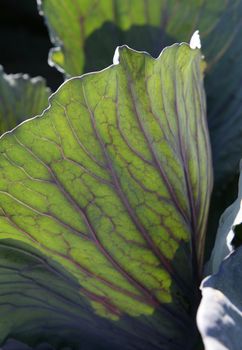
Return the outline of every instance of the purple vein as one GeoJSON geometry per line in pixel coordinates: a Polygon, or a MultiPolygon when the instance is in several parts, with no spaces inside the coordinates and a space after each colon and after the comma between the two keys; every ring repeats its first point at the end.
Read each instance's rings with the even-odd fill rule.
{"type": "MultiPolygon", "coordinates": [[[[169,145],[172,150],[174,154],[174,156],[180,156],[180,155],[177,151],[177,144],[175,148],[174,147],[171,142],[170,144],[169,142],[169,138],[167,138],[166,133],[162,124],[161,119],[156,113],[153,108],[153,105],[150,94],[147,84],[147,79],[145,85],[146,89],[146,93],[148,98],[150,108],[149,109],[150,112],[152,116],[159,126],[160,129],[163,134],[163,136],[166,141],[169,145]]],[[[161,91],[162,95],[164,111],[167,121],[167,125],[172,138],[173,138],[174,142],[177,139],[171,128],[169,120],[169,113],[166,111],[165,102],[164,98],[165,99],[163,90],[164,90],[163,86],[161,86],[161,91]]],[[[162,79],[161,81],[161,85],[162,85],[162,79]]]]}
{"type": "MultiPolygon", "coordinates": [[[[47,138],[39,137],[40,139],[44,139],[44,140],[53,144],[58,148],[62,156],[63,160],[70,162],[74,164],[78,167],[83,171],[91,176],[100,182],[106,184],[110,186],[112,186],[112,183],[109,181],[95,174],[94,172],[87,168],[77,161],[69,158],[65,155],[63,146],[62,145],[62,141],[61,137],[54,124],[52,122],[51,124],[59,140],[59,144],[47,138]]],[[[66,117],[68,117],[68,114],[65,114],[66,117]]],[[[75,136],[72,132],[72,134],[75,138],[76,133],[75,136]]],[[[65,111],[65,107],[63,105],[63,107],[65,111]]],[[[61,103],[60,106],[62,106],[61,103]]]]}
{"type": "MultiPolygon", "coordinates": [[[[197,94],[199,97],[199,103],[201,115],[203,116],[201,122],[201,127],[202,133],[205,139],[205,143],[207,158],[208,173],[206,177],[207,182],[206,191],[204,199],[204,204],[202,208],[202,212],[200,214],[201,218],[199,224],[199,230],[203,230],[203,233],[201,239],[201,245],[202,249],[198,253],[198,260],[200,268],[201,269],[203,257],[204,242],[205,236],[205,227],[203,227],[204,224],[206,220],[205,215],[206,217],[208,209],[209,203],[209,196],[211,192],[212,185],[211,180],[212,176],[211,171],[212,165],[211,153],[209,143],[209,134],[206,122],[206,117],[205,119],[206,114],[205,107],[204,102],[205,104],[205,98],[203,94],[203,90],[198,88],[197,84],[195,84],[197,94]]],[[[196,81],[199,81],[200,75],[198,72],[198,70],[194,68],[194,71],[193,71],[195,78],[196,81]]]]}
{"type": "MultiPolygon", "coordinates": [[[[62,183],[61,184],[52,169],[46,164],[31,150],[24,144],[20,143],[33,157],[46,167],[55,182],[55,183],[58,188],[62,193],[67,200],[73,207],[81,216],[86,226],[91,234],[93,239],[100,251],[105,255],[108,260],[121,274],[125,278],[135,285],[136,289],[145,297],[144,301],[151,305],[155,306],[159,303],[154,296],[151,296],[149,291],[142,285],[137,281],[125,270],[119,265],[111,255],[105,248],[100,241],[96,232],[94,228],[90,222],[85,210],[83,210],[75,200],[66,190],[62,183]]],[[[95,277],[103,282],[109,283],[114,288],[112,289],[118,288],[119,291],[123,292],[123,289],[117,286],[95,274],[94,275],[95,277]]],[[[62,257],[66,259],[65,255],[55,252],[62,257]]],[[[82,266],[74,261],[71,262],[77,266],[82,266]]],[[[126,292],[127,295],[130,294],[127,290],[126,292]]],[[[140,298],[137,294],[136,299],[140,298]]],[[[88,271],[90,275],[90,271],[88,270],[88,271]]],[[[47,248],[47,246],[46,249],[51,250],[47,248]]]]}
{"type": "MultiPolygon", "coordinates": [[[[183,120],[183,117],[180,111],[178,103],[178,74],[176,69],[175,72],[174,88],[175,94],[175,102],[176,114],[178,129],[179,140],[181,152],[181,156],[183,160],[183,166],[189,203],[191,216],[191,253],[192,257],[193,277],[196,284],[199,285],[200,281],[199,280],[199,276],[198,261],[197,250],[195,240],[198,235],[197,230],[198,230],[197,225],[197,216],[191,184],[189,177],[187,153],[184,149],[181,137],[182,137],[181,130],[180,120],[183,120]]],[[[188,116],[186,112],[186,107],[185,101],[182,102],[185,104],[184,108],[185,110],[185,122],[186,126],[185,127],[187,133],[188,125],[188,116]]]]}
{"type": "Polygon", "coordinates": [[[90,221],[88,216],[85,210],[80,207],[79,205],[71,195],[67,192],[63,186],[59,181],[51,169],[52,173],[56,183],[61,192],[63,193],[65,197],[81,216],[92,237],[94,242],[98,248],[104,255],[111,264],[119,271],[121,275],[127,279],[127,280],[135,285],[136,289],[144,295],[146,296],[148,302],[149,304],[149,299],[151,304],[157,304],[157,301],[153,300],[152,299],[148,291],[137,281],[120,265],[119,264],[105,248],[99,238],[93,226],[90,221]]]}
{"type": "MultiPolygon", "coordinates": [[[[32,211],[37,214],[41,216],[47,217],[54,220],[55,221],[59,224],[64,227],[69,231],[73,232],[74,233],[85,240],[90,240],[90,239],[86,234],[81,232],[77,230],[71,226],[69,224],[65,223],[58,218],[51,214],[49,214],[45,212],[44,213],[33,207],[16,197],[5,191],[0,190],[0,193],[7,196],[12,199],[19,204],[32,211]]],[[[3,208],[2,209],[4,212],[3,208]]]]}
{"type": "MultiPolygon", "coordinates": [[[[135,299],[143,302],[147,302],[147,300],[142,298],[142,296],[135,294],[115,285],[92,272],[78,263],[72,260],[70,260],[70,258],[65,255],[46,246],[41,243],[34,237],[18,225],[5,213],[5,215],[10,224],[16,228],[17,230],[21,232],[36,244],[37,244],[52,254],[54,254],[61,257],[66,260],[67,260],[75,265],[79,269],[87,276],[93,278],[95,278],[101,282],[114,290],[115,290],[135,299]]],[[[82,292],[91,297],[91,295],[98,297],[98,296],[81,286],[82,287],[79,287],[82,292]]]]}
{"type": "MultiPolygon", "coordinates": [[[[67,112],[66,107],[61,104],[60,102],[56,101],[54,102],[62,109],[63,109],[65,117],[67,121],[70,128],[72,134],[74,138],[80,147],[89,158],[96,164],[102,168],[105,169],[105,164],[103,164],[98,160],[94,157],[84,145],[81,141],[74,128],[67,112]]],[[[56,132],[56,130],[55,126],[53,126],[55,130],[56,132]]]]}
{"type": "MultiPolygon", "coordinates": [[[[124,132],[122,130],[120,120],[120,115],[119,113],[115,113],[117,114],[117,129],[118,129],[123,140],[128,147],[131,151],[132,152],[139,158],[144,162],[151,166],[154,164],[149,160],[144,158],[144,156],[135,149],[130,143],[124,132]]],[[[117,103],[118,103],[116,98],[116,110],[117,108],[117,103]]]]}
{"type": "Polygon", "coordinates": [[[115,189],[118,195],[127,211],[135,226],[142,235],[146,242],[160,262],[161,262],[163,266],[172,277],[176,280],[178,285],[181,285],[182,283],[178,281],[177,277],[175,276],[171,266],[168,260],[163,256],[158,248],[154,243],[150,236],[146,231],[142,224],[140,222],[135,213],[126,196],[124,195],[120,181],[112,165],[112,162],[101,137],[97,130],[95,123],[95,118],[93,113],[88,104],[87,98],[85,93],[84,84],[83,86],[83,92],[84,96],[90,115],[91,119],[93,123],[93,128],[96,133],[97,138],[103,150],[104,155],[106,159],[108,168],[113,178],[115,186],[115,189]]]}
{"type": "MultiPolygon", "coordinates": [[[[149,149],[153,159],[165,184],[177,211],[188,226],[190,227],[189,221],[186,215],[179,205],[178,200],[168,179],[165,173],[163,170],[159,160],[153,147],[150,141],[149,136],[146,131],[144,127],[138,110],[136,106],[136,102],[135,94],[132,87],[132,83],[129,75],[126,70],[128,81],[128,87],[130,94],[132,102],[134,114],[135,114],[137,122],[144,136],[149,149]]],[[[182,287],[184,284],[180,278],[177,278],[178,274],[175,274],[171,267],[167,263],[169,270],[167,270],[171,275],[178,285],[183,289],[182,287]]],[[[162,262],[164,258],[149,236],[149,244],[154,247],[153,250],[162,262]]]]}
{"type": "Polygon", "coordinates": [[[134,114],[135,116],[140,129],[143,134],[153,159],[155,165],[169,193],[174,203],[174,205],[177,211],[182,217],[185,221],[187,223],[189,222],[188,218],[179,204],[179,202],[167,176],[163,170],[162,165],[161,167],[160,161],[153,147],[148,134],[142,122],[142,120],[139,112],[136,105],[136,98],[134,90],[132,86],[132,84],[129,73],[126,70],[128,82],[128,90],[129,90],[132,103],[133,107],[134,114]]]}

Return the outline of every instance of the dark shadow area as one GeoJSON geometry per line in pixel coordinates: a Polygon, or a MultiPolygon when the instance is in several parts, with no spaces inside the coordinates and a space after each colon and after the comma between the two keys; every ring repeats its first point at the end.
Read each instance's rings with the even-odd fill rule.
{"type": "Polygon", "coordinates": [[[123,31],[117,27],[114,23],[106,22],[102,27],[95,31],[86,39],[84,48],[85,54],[85,72],[100,70],[110,65],[113,61],[113,57],[116,47],[126,44],[132,48],[141,51],[146,51],[155,58],[159,55],[163,48],[176,42],[176,40],[168,35],[160,28],[154,27],[150,25],[132,26],[128,31],[123,31]]]}
{"type": "Polygon", "coordinates": [[[47,61],[49,50],[52,46],[49,37],[47,29],[44,23],[43,17],[39,15],[37,7],[36,0],[27,0],[23,1],[15,0],[1,0],[0,5],[0,64],[3,66],[6,73],[27,73],[32,77],[40,75],[44,77],[47,81],[47,85],[51,87],[54,91],[63,81],[62,75],[55,69],[49,66],[47,61]]]}
{"type": "MultiPolygon", "coordinates": [[[[210,257],[211,252],[215,239],[220,217],[226,208],[237,198],[238,192],[239,166],[239,162],[241,158],[241,151],[242,129],[241,125],[242,109],[242,92],[241,88],[242,70],[242,56],[241,27],[229,41],[228,39],[238,24],[235,14],[232,14],[233,6],[228,5],[228,11],[224,13],[225,19],[220,21],[214,31],[204,39],[203,46],[206,60],[213,62],[213,64],[205,74],[205,89],[207,97],[207,107],[208,123],[213,156],[214,176],[214,188],[211,201],[209,216],[206,249],[206,260],[210,257]],[[221,43],[218,39],[222,38],[225,44],[227,39],[230,46],[224,45],[225,51],[221,51],[221,43]],[[224,23],[227,23],[229,30],[225,31],[224,23]],[[219,51],[222,55],[217,55],[219,51]]],[[[237,10],[239,12],[242,8],[242,3],[240,3],[237,10]]]]}
{"type": "Polygon", "coordinates": [[[205,262],[210,258],[211,252],[213,248],[219,224],[219,221],[221,216],[225,210],[227,208],[234,202],[238,195],[238,188],[239,174],[238,174],[232,178],[230,182],[228,182],[224,188],[220,188],[216,187],[213,190],[211,198],[209,214],[208,221],[208,225],[206,239],[205,253],[204,260],[205,262]]]}
{"type": "MultiPolygon", "coordinates": [[[[27,73],[31,76],[42,76],[47,80],[47,84],[52,90],[56,90],[63,81],[62,74],[53,67],[49,66],[47,61],[50,48],[54,46],[50,42],[48,31],[43,18],[38,12],[37,5],[35,0],[20,1],[16,0],[2,0],[0,4],[0,64],[3,66],[6,73],[27,73]]],[[[115,24],[107,22],[99,29],[94,32],[86,39],[85,46],[86,63],[84,71],[88,72],[100,70],[112,64],[113,55],[117,46],[126,44],[137,50],[146,51],[154,57],[158,56],[164,47],[175,42],[173,38],[166,35],[163,30],[149,25],[139,26],[133,26],[127,31],[122,32],[115,24]]]]}
{"type": "MultiPolygon", "coordinates": [[[[0,244],[0,305],[1,321],[7,327],[2,329],[1,338],[5,333],[5,339],[11,338],[34,347],[45,342],[58,349],[68,348],[74,350],[129,350],[133,349],[142,350],[176,350],[181,349],[188,350],[193,349],[195,344],[199,341],[194,318],[191,314],[191,305],[194,301],[194,288],[190,282],[186,281],[191,291],[185,295],[185,291],[173,282],[171,289],[173,303],[162,304],[155,311],[153,315],[138,317],[122,316],[119,321],[112,321],[96,315],[89,302],[80,292],[80,286],[74,278],[61,266],[56,262],[48,260],[38,252],[27,245],[11,240],[2,240],[0,244]]],[[[181,269],[186,262],[183,258],[184,250],[182,244],[175,257],[174,264],[182,260],[181,269]]],[[[190,268],[186,265],[187,269],[184,278],[188,277],[190,268]]]]}
{"type": "Polygon", "coordinates": [[[235,234],[233,239],[231,243],[232,243],[233,248],[235,249],[242,245],[242,223],[238,224],[240,225],[236,225],[233,229],[234,233],[235,234]]]}
{"type": "Polygon", "coordinates": [[[57,349],[65,347],[65,346],[74,350],[78,349],[89,350],[99,349],[104,350],[108,349],[108,340],[101,336],[95,340],[95,330],[97,330],[96,320],[97,316],[91,314],[91,308],[86,300],[79,294],[80,286],[75,280],[63,267],[41,255],[38,251],[27,245],[11,240],[1,240],[0,245],[0,302],[1,324],[4,323],[6,328],[1,327],[1,339],[4,333],[6,339],[11,338],[22,342],[34,347],[41,343],[47,343],[53,346],[57,349]]]}

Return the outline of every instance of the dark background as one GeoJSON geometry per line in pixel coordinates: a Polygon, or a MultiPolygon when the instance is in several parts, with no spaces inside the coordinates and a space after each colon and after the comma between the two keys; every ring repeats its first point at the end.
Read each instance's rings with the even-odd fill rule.
{"type": "Polygon", "coordinates": [[[39,15],[36,0],[0,0],[0,64],[3,66],[6,73],[27,73],[32,77],[40,75],[46,79],[48,86],[55,90],[63,81],[62,75],[55,68],[48,65],[48,53],[52,45],[49,39],[47,28],[45,25],[43,17],[39,15]]]}

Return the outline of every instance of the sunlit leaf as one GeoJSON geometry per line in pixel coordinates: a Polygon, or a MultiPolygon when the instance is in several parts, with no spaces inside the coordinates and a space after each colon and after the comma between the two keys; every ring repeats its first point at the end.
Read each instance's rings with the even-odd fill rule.
{"type": "Polygon", "coordinates": [[[138,50],[144,50],[157,57],[162,48],[177,41],[189,41],[195,30],[200,30],[202,49],[206,62],[205,83],[208,106],[208,118],[213,156],[213,162],[215,177],[215,185],[213,201],[219,202],[220,205],[212,205],[209,223],[209,237],[208,248],[212,246],[219,218],[229,202],[233,202],[233,191],[228,187],[238,173],[238,167],[242,146],[242,95],[241,91],[242,71],[241,67],[242,55],[242,27],[241,23],[242,0],[231,1],[221,0],[212,1],[184,0],[98,0],[79,0],[68,2],[64,0],[38,0],[39,7],[46,20],[52,41],[55,48],[50,52],[50,64],[55,66],[68,76],[76,76],[82,73],[104,68],[110,63],[114,48],[118,45],[127,44],[138,50]],[[226,201],[223,202],[226,190],[226,201]]]}
{"type": "Polygon", "coordinates": [[[206,76],[206,90],[208,98],[208,116],[214,162],[215,176],[215,183],[225,187],[237,171],[242,147],[242,129],[241,116],[242,96],[241,89],[242,71],[241,67],[242,51],[241,37],[242,33],[241,17],[242,5],[242,0],[231,1],[219,0],[214,1],[206,0],[202,2],[197,0],[171,0],[167,1],[161,0],[79,0],[71,2],[55,0],[38,0],[39,7],[46,20],[52,41],[55,47],[50,54],[50,63],[54,65],[68,76],[72,76],[106,67],[110,63],[115,46],[126,44],[138,50],[144,50],[157,57],[162,48],[177,41],[189,41],[194,31],[198,29],[201,35],[202,49],[207,63],[206,76]]]}
{"type": "MultiPolygon", "coordinates": [[[[50,107],[42,116],[25,123],[2,137],[0,144],[0,237],[13,239],[30,245],[61,266],[79,283],[81,296],[90,303],[93,313],[114,322],[117,328],[127,330],[128,319],[133,317],[137,326],[131,329],[130,344],[135,341],[136,349],[150,348],[175,349],[188,340],[186,334],[192,332],[192,320],[198,296],[196,288],[202,267],[204,238],[212,182],[210,148],[207,131],[200,51],[191,49],[187,44],[176,45],[164,50],[157,61],[147,54],[134,51],[125,46],[118,49],[120,63],[100,72],[69,80],[50,98],[50,107]],[[148,338],[144,331],[144,324],[149,323],[148,338]]],[[[195,341],[192,335],[188,342],[195,341]]]]}

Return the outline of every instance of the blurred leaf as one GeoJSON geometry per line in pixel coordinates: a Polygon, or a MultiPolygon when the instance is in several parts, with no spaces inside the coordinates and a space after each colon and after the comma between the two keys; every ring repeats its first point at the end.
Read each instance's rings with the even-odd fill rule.
{"type": "Polygon", "coordinates": [[[46,87],[44,79],[40,78],[41,77],[31,78],[25,74],[10,74],[8,75],[3,72],[3,69],[0,65],[0,134],[10,130],[16,126],[21,122],[42,112],[48,105],[48,97],[50,93],[50,89],[46,87]]]}
{"type": "MultiPolygon", "coordinates": [[[[137,0],[129,1],[125,0],[119,1],[108,0],[94,1],[79,0],[71,2],[50,0],[45,1],[38,1],[40,13],[44,15],[49,29],[51,40],[56,47],[50,51],[50,64],[54,65],[68,76],[76,76],[81,74],[86,71],[85,66],[89,66],[87,70],[90,71],[90,61],[94,64],[93,69],[101,69],[110,64],[114,50],[118,45],[125,44],[133,45],[134,48],[139,49],[136,41],[140,39],[134,32],[125,36],[125,31],[130,30],[132,26],[137,26],[142,30],[142,26],[151,26],[142,32],[148,39],[152,39],[152,31],[159,27],[161,19],[160,15],[163,5],[161,0],[148,2],[137,0]]],[[[142,37],[143,45],[143,50],[148,41],[142,37]]],[[[158,54],[161,50],[161,46],[159,41],[158,50],[158,54]]],[[[151,44],[158,45],[153,40],[151,44]]]]}
{"type": "Polygon", "coordinates": [[[242,272],[241,268],[242,262],[242,247],[241,247],[228,257],[224,261],[221,265],[218,272],[204,280],[201,287],[202,291],[202,300],[198,312],[197,320],[198,326],[204,341],[205,350],[241,350],[242,336],[241,330],[242,326],[242,297],[241,293],[242,287],[242,272]]]}
{"type": "Polygon", "coordinates": [[[93,334],[110,334],[110,340],[119,339],[123,331],[130,336],[125,338],[127,348],[146,349],[179,349],[185,344],[191,345],[195,340],[192,323],[198,295],[196,289],[202,267],[204,238],[212,182],[210,150],[208,139],[205,112],[205,103],[201,70],[201,55],[199,50],[192,50],[186,43],[165,49],[157,60],[123,46],[115,53],[116,61],[120,53],[120,63],[100,72],[69,80],[50,98],[50,107],[43,115],[24,124],[2,137],[0,144],[0,197],[1,209],[0,228],[1,238],[10,238],[29,244],[62,266],[80,285],[80,294],[85,302],[89,301],[93,311],[87,317],[102,317],[109,326],[92,327],[93,334]]]}
{"type": "MultiPolygon", "coordinates": [[[[216,0],[212,2],[207,0],[203,2],[191,0],[182,1],[174,0],[169,1],[159,0],[90,0],[80,0],[69,2],[62,0],[37,0],[39,5],[40,13],[44,15],[49,29],[51,39],[55,47],[50,53],[50,63],[54,65],[68,76],[76,76],[92,69],[102,69],[110,63],[114,49],[119,45],[126,44],[140,50],[145,50],[154,55],[158,55],[167,44],[173,44],[175,40],[180,41],[189,41],[194,31],[199,28],[204,40],[210,46],[211,35],[213,39],[213,47],[205,51],[213,62],[221,52],[221,36],[215,40],[212,35],[217,32],[217,27],[221,26],[222,18],[231,7],[237,8],[237,1],[235,6],[228,5],[226,1],[216,0]],[[90,68],[90,61],[94,63],[90,68]]],[[[223,48],[232,37],[226,26],[223,31],[223,48]]]]}

